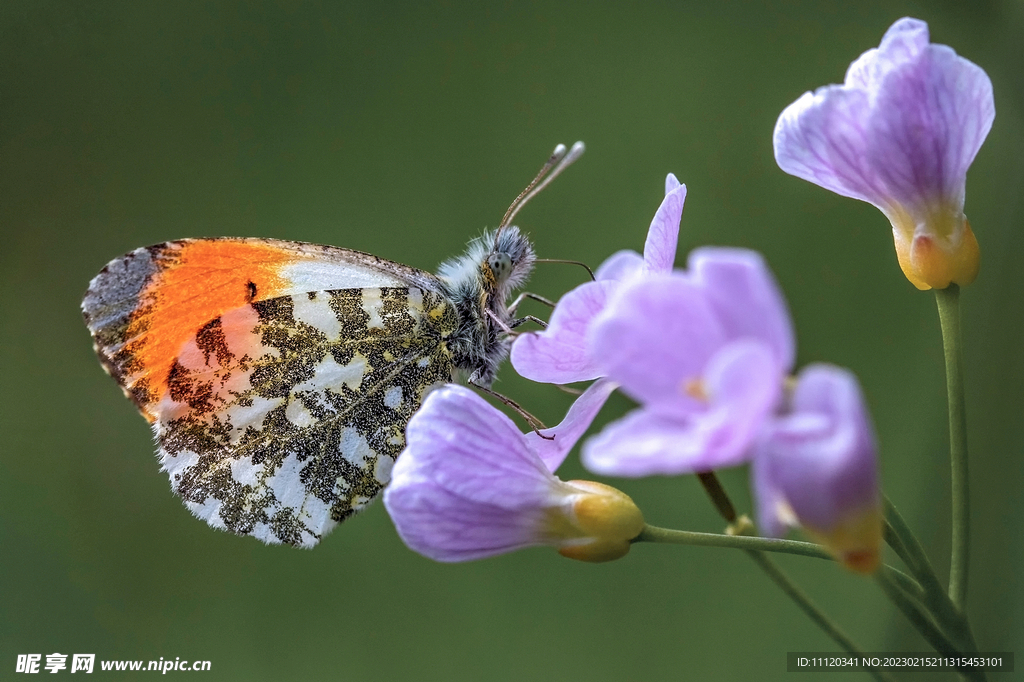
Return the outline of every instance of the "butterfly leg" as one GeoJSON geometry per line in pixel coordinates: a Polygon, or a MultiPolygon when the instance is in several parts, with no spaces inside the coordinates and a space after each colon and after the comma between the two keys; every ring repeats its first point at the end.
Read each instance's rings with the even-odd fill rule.
{"type": "Polygon", "coordinates": [[[545,440],[553,440],[555,436],[546,436],[539,431],[547,428],[541,421],[523,408],[516,402],[510,398],[483,386],[475,383],[471,379],[469,382],[473,387],[492,396],[515,411],[526,420],[532,431],[545,440]]]}
{"type": "Polygon", "coordinates": [[[507,307],[510,314],[514,315],[520,304],[526,299],[531,299],[539,302],[551,308],[555,308],[555,303],[544,297],[530,292],[523,292],[507,307]]]}
{"type": "Polygon", "coordinates": [[[537,324],[542,328],[547,328],[547,323],[532,315],[528,315],[521,318],[514,319],[511,323],[511,328],[514,329],[528,321],[531,321],[537,324]]]}

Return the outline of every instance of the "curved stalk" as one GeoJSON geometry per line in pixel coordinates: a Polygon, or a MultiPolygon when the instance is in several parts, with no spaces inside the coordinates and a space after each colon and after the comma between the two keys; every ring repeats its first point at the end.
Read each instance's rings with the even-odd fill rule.
{"type": "MultiPolygon", "coordinates": [[[[820,545],[807,542],[753,536],[706,533],[677,530],[645,525],[640,535],[632,541],[698,546],[718,547],[790,554],[834,561],[834,557],[820,545]]],[[[916,599],[923,595],[923,587],[910,576],[890,566],[886,566],[891,572],[893,580],[916,599]]]]}
{"type": "Polygon", "coordinates": [[[970,527],[967,438],[960,324],[959,285],[951,284],[947,289],[935,291],[942,335],[945,362],[949,419],[952,494],[952,547],[950,565],[949,595],[954,605],[962,610],[966,601],[970,542],[970,527]]]}
{"type": "Polygon", "coordinates": [[[962,649],[976,653],[977,648],[970,625],[963,611],[956,606],[946,592],[935,573],[927,556],[919,542],[889,498],[884,498],[886,523],[885,532],[885,540],[897,553],[920,584],[923,593],[920,600],[934,616],[939,623],[952,635],[962,649]]]}

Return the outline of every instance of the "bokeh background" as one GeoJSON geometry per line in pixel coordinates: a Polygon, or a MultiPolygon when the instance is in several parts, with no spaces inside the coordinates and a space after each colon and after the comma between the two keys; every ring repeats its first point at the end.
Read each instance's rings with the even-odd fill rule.
{"type": "MultiPolygon", "coordinates": [[[[799,335],[799,362],[829,361],[855,369],[870,401],[882,449],[883,485],[919,533],[943,575],[948,551],[948,459],[941,347],[933,297],[912,288],[897,268],[888,223],[875,209],[788,177],[773,162],[770,136],[778,113],[805,90],[841,80],[848,64],[904,14],[928,20],[934,37],[985,68],[995,85],[997,118],[969,176],[967,211],[983,248],[983,273],[963,295],[974,517],[970,610],[983,649],[1023,652],[1024,360],[1021,356],[1024,229],[1024,5],[1020,2],[570,2],[174,2],[7,0],[0,7],[0,676],[13,677],[17,653],[95,653],[98,659],[207,659],[210,680],[782,680],[787,651],[836,649],[740,552],[643,544],[620,562],[586,566],[541,549],[463,565],[436,565],[403,547],[380,503],[333,533],[314,552],[272,547],[212,530],[186,512],[156,467],[149,428],[97,364],[77,306],[89,280],[107,261],[138,246],[186,236],[266,236],[347,246],[430,270],[499,217],[557,142],[586,141],[585,157],[519,215],[542,256],[581,259],[595,265],[619,248],[640,248],[670,170],[689,186],[678,260],[698,244],[738,245],[764,252],[788,297],[799,335]]],[[[927,649],[873,585],[827,562],[784,556],[779,561],[868,651],[927,649]]],[[[722,526],[693,477],[616,481],[657,525],[715,532],[722,526]]],[[[507,366],[497,387],[552,423],[558,421],[570,397],[518,379],[507,366]]],[[[576,267],[539,267],[530,289],[553,298],[584,280],[576,267]]],[[[722,476],[741,508],[750,510],[745,469],[722,476]]],[[[630,408],[616,397],[600,417],[605,422],[630,408]]],[[[562,476],[585,476],[573,455],[562,476]]]]}

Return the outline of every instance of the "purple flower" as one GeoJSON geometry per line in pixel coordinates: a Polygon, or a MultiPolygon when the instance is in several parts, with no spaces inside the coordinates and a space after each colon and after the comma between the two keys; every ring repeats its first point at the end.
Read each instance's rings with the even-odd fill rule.
{"type": "Polygon", "coordinates": [[[569,383],[594,379],[602,376],[599,364],[591,357],[587,344],[588,331],[593,320],[605,306],[611,295],[625,282],[633,278],[671,272],[674,263],[680,221],[687,190],[672,173],[665,178],[666,194],[650,226],[642,257],[634,251],[623,250],[608,258],[596,271],[596,281],[583,284],[564,295],[558,302],[544,331],[520,335],[512,346],[510,362],[520,375],[534,381],[549,383],[569,383]]]}
{"type": "Polygon", "coordinates": [[[889,27],[878,48],[868,50],[849,66],[843,85],[831,85],[806,93],[782,112],[774,132],[775,157],[782,170],[845,196],[867,201],[880,209],[891,221],[899,264],[908,278],[919,290],[973,282],[978,272],[979,247],[963,211],[967,171],[991,127],[995,113],[991,82],[984,71],[946,46],[930,44],[926,23],[905,17],[889,27]]]}
{"type": "Polygon", "coordinates": [[[603,373],[643,406],[584,444],[583,461],[590,470],[607,475],[638,476],[702,472],[745,462],[765,423],[779,403],[785,377],[793,366],[795,350],[792,328],[786,305],[768,268],[757,253],[741,249],[705,248],[691,252],[688,271],[653,275],[624,284],[593,323],[590,333],[590,349],[603,373]]]}
{"type": "Polygon", "coordinates": [[[610,382],[596,382],[576,401],[561,424],[543,432],[551,441],[532,433],[523,435],[509,418],[467,388],[449,384],[431,393],[407,426],[407,446],[395,464],[390,485],[384,493],[384,503],[401,537],[410,548],[437,561],[453,562],[477,559],[536,545],[556,546],[564,556],[589,561],[605,561],[626,555],[630,540],[639,534],[643,526],[642,516],[630,498],[614,488],[587,481],[563,482],[552,474],[591,422],[614,387],[610,382]]]}
{"type": "Polygon", "coordinates": [[[820,364],[806,367],[801,373],[790,400],[788,413],[773,420],[766,428],[752,465],[752,482],[762,532],[772,536],[782,536],[787,526],[800,525],[809,535],[832,551],[840,562],[852,570],[863,573],[872,573],[879,566],[882,523],[878,488],[875,437],[856,378],[848,371],[833,366],[820,364]]]}
{"type": "Polygon", "coordinates": [[[761,524],[767,535],[780,536],[788,525],[800,525],[851,570],[868,573],[878,567],[881,532],[875,446],[868,414],[853,374],[829,365],[813,365],[803,370],[795,383],[787,378],[794,364],[795,344],[786,304],[767,266],[757,253],[741,249],[703,248],[691,253],[687,270],[635,279],[622,285],[592,324],[589,348],[603,374],[642,405],[583,445],[583,462],[593,472],[623,476],[697,473],[753,461],[752,473],[761,524]]]}

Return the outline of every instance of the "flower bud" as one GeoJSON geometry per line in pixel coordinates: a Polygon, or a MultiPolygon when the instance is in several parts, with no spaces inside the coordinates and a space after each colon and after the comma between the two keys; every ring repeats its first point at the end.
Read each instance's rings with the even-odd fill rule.
{"type": "Polygon", "coordinates": [[[964,285],[972,283],[979,273],[980,251],[978,243],[966,217],[960,214],[917,226],[907,217],[892,220],[895,246],[900,267],[910,282],[919,289],[944,289],[953,284],[964,285]]]}
{"type": "Polygon", "coordinates": [[[620,558],[628,553],[631,541],[640,534],[644,526],[642,513],[629,496],[614,488],[597,482],[574,480],[565,485],[575,491],[566,498],[566,504],[552,512],[552,534],[564,538],[558,545],[559,553],[569,558],[591,562],[603,562],[620,558]]]}

